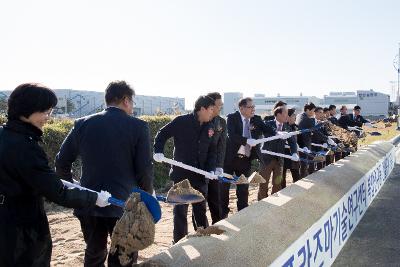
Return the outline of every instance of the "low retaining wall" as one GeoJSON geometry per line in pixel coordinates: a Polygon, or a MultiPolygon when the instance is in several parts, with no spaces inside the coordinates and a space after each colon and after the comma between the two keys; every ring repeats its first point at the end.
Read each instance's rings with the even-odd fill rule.
{"type": "Polygon", "coordinates": [[[384,183],[393,168],[395,160],[395,147],[389,142],[382,142],[367,147],[297,182],[275,194],[252,205],[238,213],[216,224],[227,231],[223,234],[206,237],[194,237],[182,240],[167,250],[150,259],[164,266],[313,266],[330,266],[334,260],[384,183]]]}

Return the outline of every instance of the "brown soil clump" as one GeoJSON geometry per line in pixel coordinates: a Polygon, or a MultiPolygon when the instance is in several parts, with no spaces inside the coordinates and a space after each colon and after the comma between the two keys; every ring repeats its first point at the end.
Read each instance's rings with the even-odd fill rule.
{"type": "Polygon", "coordinates": [[[344,129],[338,126],[333,124],[329,121],[327,121],[325,125],[329,135],[337,136],[341,143],[342,142],[345,146],[350,147],[357,147],[358,139],[357,135],[353,132],[344,129]]]}
{"type": "Polygon", "coordinates": [[[209,236],[212,234],[220,235],[224,233],[226,231],[222,229],[221,229],[217,226],[210,226],[206,228],[200,227],[198,228],[195,234],[189,235],[187,236],[190,237],[194,237],[209,236]]]}
{"type": "Polygon", "coordinates": [[[236,184],[248,184],[249,182],[247,178],[242,174],[239,178],[235,183],[236,184]]]}
{"type": "Polygon", "coordinates": [[[253,184],[266,183],[266,181],[258,172],[254,172],[248,179],[249,183],[253,184]]]}
{"type": "Polygon", "coordinates": [[[317,155],[315,156],[314,156],[313,160],[316,161],[321,161],[319,162],[325,161],[325,157],[322,155],[317,155]]]}
{"type": "Polygon", "coordinates": [[[204,197],[202,193],[192,187],[191,187],[190,183],[188,179],[186,179],[182,181],[173,185],[167,194],[167,200],[170,199],[174,199],[176,195],[177,196],[192,195],[202,197],[204,200],[204,197]]]}
{"type": "Polygon", "coordinates": [[[155,232],[155,225],[154,220],[145,203],[141,202],[140,193],[132,193],[126,202],[123,216],[116,222],[111,239],[111,246],[110,251],[113,255],[118,249],[119,254],[118,256],[121,264],[126,265],[131,260],[130,256],[133,252],[141,250],[146,248],[154,242],[155,232]]]}

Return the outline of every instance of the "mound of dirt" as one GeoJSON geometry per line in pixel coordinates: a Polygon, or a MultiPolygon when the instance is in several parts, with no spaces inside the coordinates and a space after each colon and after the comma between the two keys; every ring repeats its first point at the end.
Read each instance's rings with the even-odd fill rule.
{"type": "Polygon", "coordinates": [[[123,215],[117,222],[114,228],[111,240],[110,254],[114,254],[118,250],[120,263],[124,265],[128,264],[131,260],[130,256],[133,252],[145,249],[154,242],[155,232],[155,226],[154,219],[144,203],[141,200],[140,193],[132,193],[126,202],[123,215]]]}
{"type": "Polygon", "coordinates": [[[234,183],[236,184],[248,184],[249,182],[245,175],[241,174],[243,175],[240,175],[239,179],[234,183]]]}
{"type": "Polygon", "coordinates": [[[204,197],[202,193],[192,187],[188,179],[186,179],[182,181],[173,185],[167,194],[167,199],[173,199],[180,196],[190,195],[195,196],[202,197],[204,200],[204,197]]]}
{"type": "Polygon", "coordinates": [[[200,227],[198,228],[195,234],[189,235],[187,236],[190,237],[194,237],[209,236],[212,234],[220,235],[224,233],[226,231],[222,229],[221,229],[217,226],[210,226],[206,228],[200,227]]]}
{"type": "Polygon", "coordinates": [[[258,172],[254,172],[249,178],[249,180],[248,178],[249,183],[253,184],[266,183],[266,181],[258,172]]]}

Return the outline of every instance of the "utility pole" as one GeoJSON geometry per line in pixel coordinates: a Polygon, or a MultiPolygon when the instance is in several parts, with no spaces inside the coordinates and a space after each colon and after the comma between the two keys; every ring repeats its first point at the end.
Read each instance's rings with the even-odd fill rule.
{"type": "Polygon", "coordinates": [[[400,43],[398,43],[399,47],[399,49],[398,53],[395,57],[393,63],[393,65],[397,72],[397,97],[396,101],[398,106],[397,107],[397,130],[400,130],[400,43]]]}

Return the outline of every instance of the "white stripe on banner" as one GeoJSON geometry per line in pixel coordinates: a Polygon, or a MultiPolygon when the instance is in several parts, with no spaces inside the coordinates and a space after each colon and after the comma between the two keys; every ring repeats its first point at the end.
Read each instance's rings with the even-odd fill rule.
{"type": "Polygon", "coordinates": [[[330,266],[334,261],[359,222],[364,215],[367,209],[392,171],[395,161],[395,147],[383,158],[366,174],[331,208],[281,255],[270,266],[282,266],[286,267],[305,266],[330,266]]]}

